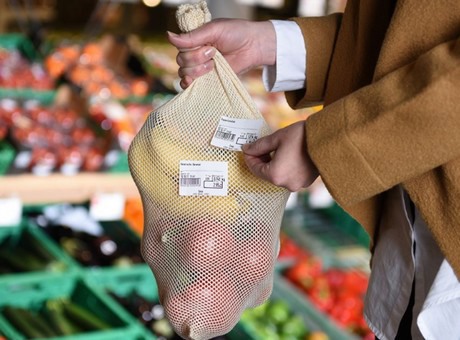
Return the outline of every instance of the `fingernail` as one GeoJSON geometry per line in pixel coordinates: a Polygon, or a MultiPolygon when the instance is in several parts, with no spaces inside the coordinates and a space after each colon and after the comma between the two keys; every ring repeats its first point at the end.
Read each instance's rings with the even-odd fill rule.
{"type": "Polygon", "coordinates": [[[210,58],[214,55],[215,51],[214,48],[211,48],[207,49],[204,53],[206,57],[210,58]]]}
{"type": "Polygon", "coordinates": [[[242,151],[246,151],[250,146],[250,144],[245,144],[243,145],[242,145],[241,149],[242,147],[242,151]]]}
{"type": "Polygon", "coordinates": [[[179,35],[175,33],[168,31],[167,30],[167,35],[171,37],[179,37],[179,35]]]}

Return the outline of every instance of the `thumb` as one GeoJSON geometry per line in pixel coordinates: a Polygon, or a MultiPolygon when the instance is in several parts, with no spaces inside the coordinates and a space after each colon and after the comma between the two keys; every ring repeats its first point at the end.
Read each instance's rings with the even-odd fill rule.
{"type": "Polygon", "coordinates": [[[272,135],[261,138],[253,143],[243,145],[242,149],[244,153],[244,159],[246,164],[248,168],[251,173],[258,177],[266,180],[270,180],[270,174],[271,164],[272,158],[270,154],[273,151],[277,149],[278,145],[277,138],[272,135]]]}
{"type": "Polygon", "coordinates": [[[212,44],[215,40],[213,31],[209,25],[205,24],[199,28],[187,33],[180,34],[176,34],[172,32],[168,31],[167,33],[167,37],[170,43],[179,49],[192,49],[197,48],[204,45],[212,44]]]}
{"type": "Polygon", "coordinates": [[[246,155],[255,156],[262,156],[268,154],[277,149],[279,145],[279,141],[276,134],[272,134],[259,139],[253,143],[243,145],[242,150],[246,155]]]}

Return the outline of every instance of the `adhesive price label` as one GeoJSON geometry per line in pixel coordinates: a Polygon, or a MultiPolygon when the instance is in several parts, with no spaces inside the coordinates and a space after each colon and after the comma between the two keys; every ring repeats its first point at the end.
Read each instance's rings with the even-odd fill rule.
{"type": "Polygon", "coordinates": [[[89,212],[91,217],[98,221],[107,221],[120,220],[124,217],[125,201],[126,201],[125,196],[121,193],[115,192],[113,193],[96,193],[91,199],[89,212]]]}
{"type": "Polygon", "coordinates": [[[211,145],[222,148],[234,151],[241,151],[242,145],[256,141],[259,137],[261,128],[263,124],[263,119],[240,119],[223,116],[220,120],[211,142],[211,145]]]}
{"type": "Polygon", "coordinates": [[[228,196],[228,162],[198,161],[184,160],[180,162],[179,191],[179,196],[228,196]]]}
{"type": "Polygon", "coordinates": [[[4,227],[17,226],[20,224],[22,215],[23,208],[22,201],[17,197],[12,197],[8,198],[0,198],[0,227],[4,227]]]}

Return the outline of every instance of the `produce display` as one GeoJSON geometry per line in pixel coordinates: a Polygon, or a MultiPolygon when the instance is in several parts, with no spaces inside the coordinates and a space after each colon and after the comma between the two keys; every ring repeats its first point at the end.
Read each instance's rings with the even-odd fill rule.
{"type": "Polygon", "coordinates": [[[17,89],[32,89],[40,91],[46,90],[50,90],[54,88],[54,80],[41,64],[37,62],[31,63],[17,50],[8,50],[0,47],[0,88],[17,89]]]}
{"type": "Polygon", "coordinates": [[[368,327],[363,317],[364,297],[368,283],[368,275],[358,270],[352,269],[330,268],[324,268],[320,258],[299,247],[296,243],[287,236],[283,235],[281,241],[280,257],[285,259],[287,258],[291,260],[292,264],[283,270],[283,276],[295,285],[316,308],[330,318],[341,327],[351,332],[364,339],[372,339],[375,337],[368,327]]]}
{"type": "Polygon", "coordinates": [[[128,266],[144,262],[140,253],[140,239],[130,229],[125,223],[121,221],[101,222],[97,223],[89,218],[80,222],[66,223],[68,219],[65,214],[72,217],[76,210],[82,212],[77,214],[87,214],[87,210],[81,207],[64,207],[65,213],[57,220],[50,219],[46,214],[36,216],[37,222],[45,233],[58,244],[60,245],[61,249],[73,258],[81,265],[87,267],[128,266]]]}
{"type": "Polygon", "coordinates": [[[82,113],[70,107],[54,105],[50,106],[42,105],[39,101],[30,100],[21,102],[11,99],[2,99],[0,103],[0,118],[9,130],[10,140],[15,145],[18,152],[23,151],[22,157],[15,162],[13,172],[31,172],[35,174],[42,175],[57,171],[69,174],[73,174],[79,171],[99,171],[104,165],[104,157],[110,145],[109,136],[100,129],[96,129],[94,123],[84,117],[82,113]]]}
{"type": "Polygon", "coordinates": [[[19,281],[8,281],[0,280],[3,295],[0,301],[0,330],[9,339],[23,340],[28,339],[60,339],[64,338],[79,339],[118,339],[135,338],[134,334],[139,331],[130,326],[129,322],[118,307],[114,305],[109,297],[101,293],[94,287],[88,284],[83,277],[72,275],[43,275],[39,278],[25,278],[19,281]]]}
{"type": "Polygon", "coordinates": [[[92,41],[79,44],[64,44],[58,47],[45,59],[44,64],[50,75],[55,79],[66,77],[73,83],[82,88],[86,96],[98,96],[113,97],[119,99],[125,99],[131,96],[140,97],[146,96],[156,84],[153,83],[153,79],[146,74],[141,62],[132,52],[126,40],[117,39],[111,35],[106,35],[98,41],[92,41]],[[136,64],[134,69],[128,69],[128,63],[136,64]]]}
{"type": "Polygon", "coordinates": [[[301,315],[294,313],[288,303],[279,299],[271,299],[254,309],[250,309],[244,312],[240,321],[243,326],[249,329],[254,338],[259,340],[267,339],[274,340],[278,339],[303,340],[328,340],[329,338],[326,333],[319,331],[309,329],[301,315]]]}
{"type": "Polygon", "coordinates": [[[19,241],[18,239],[18,235],[13,233],[6,235],[0,242],[0,275],[19,273],[23,273],[35,271],[46,271],[61,272],[66,269],[66,265],[52,254],[40,240],[36,236],[32,234],[30,230],[26,230],[20,234],[19,241]]]}
{"type": "Polygon", "coordinates": [[[4,306],[2,312],[5,318],[22,334],[31,339],[38,338],[49,338],[61,336],[68,336],[81,333],[99,330],[102,331],[110,329],[110,325],[93,312],[67,299],[58,299],[56,300],[49,300],[45,302],[39,311],[31,311],[25,308],[9,306],[4,306]]]}
{"type": "MultiPolygon", "coordinates": [[[[9,168],[3,164],[7,174],[30,173],[38,175],[45,175],[56,172],[72,175],[82,172],[110,171],[113,167],[117,167],[119,160],[127,151],[132,140],[153,108],[162,104],[171,97],[172,91],[162,84],[160,79],[147,72],[142,54],[135,51],[128,41],[117,39],[111,35],[107,35],[97,40],[59,44],[45,57],[33,59],[20,49],[27,42],[26,38],[19,39],[7,49],[2,47],[2,40],[0,35],[0,141],[4,140],[13,145],[16,153],[21,158],[16,158],[9,168]],[[61,92],[70,92],[62,97],[61,92]]],[[[128,172],[127,165],[121,171],[128,172]]],[[[10,37],[6,35],[5,40],[10,41],[10,37]]]]}

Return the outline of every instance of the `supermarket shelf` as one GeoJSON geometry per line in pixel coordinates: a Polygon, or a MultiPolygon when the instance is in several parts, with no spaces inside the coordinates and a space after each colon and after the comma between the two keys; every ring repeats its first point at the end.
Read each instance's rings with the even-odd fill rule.
{"type": "Polygon", "coordinates": [[[48,176],[22,175],[7,175],[0,178],[0,197],[17,196],[26,204],[66,202],[73,203],[78,203],[89,199],[96,193],[104,192],[105,193],[116,192],[124,194],[127,198],[140,196],[138,191],[129,173],[128,174],[96,173],[84,173],[73,176],[68,176],[60,174],[52,174],[48,176]]]}
{"type": "Polygon", "coordinates": [[[41,1],[41,5],[31,7],[19,5],[14,6],[10,6],[8,1],[4,0],[0,0],[0,32],[4,32],[10,22],[17,20],[24,20],[32,17],[35,20],[44,21],[48,21],[55,17],[56,13],[55,12],[54,5],[53,1],[41,1]]]}

